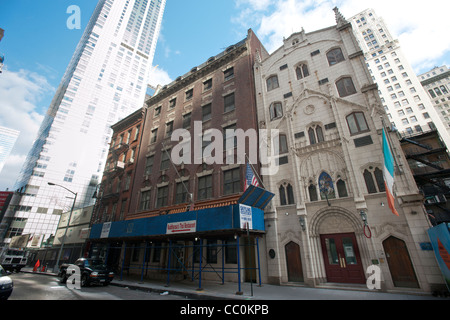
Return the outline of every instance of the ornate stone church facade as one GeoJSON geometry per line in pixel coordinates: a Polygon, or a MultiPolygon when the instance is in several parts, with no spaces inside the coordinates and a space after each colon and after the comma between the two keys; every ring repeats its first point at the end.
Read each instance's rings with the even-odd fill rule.
{"type": "Polygon", "coordinates": [[[430,226],[423,205],[423,201],[401,149],[396,133],[391,130],[375,84],[370,75],[361,50],[353,34],[351,25],[336,8],[336,25],[309,33],[303,30],[285,39],[283,45],[268,57],[258,59],[254,67],[259,129],[279,130],[278,136],[272,136],[272,144],[280,151],[276,156],[279,172],[263,176],[264,187],[277,194],[265,213],[268,282],[279,284],[302,283],[313,287],[336,283],[365,287],[372,273],[366,273],[370,266],[378,267],[382,290],[404,289],[421,292],[429,292],[443,283],[433,252],[429,252],[427,230],[430,226]],[[382,131],[385,128],[394,158],[395,172],[394,199],[399,216],[394,215],[388,206],[383,175],[384,162],[382,144],[382,131]]]}

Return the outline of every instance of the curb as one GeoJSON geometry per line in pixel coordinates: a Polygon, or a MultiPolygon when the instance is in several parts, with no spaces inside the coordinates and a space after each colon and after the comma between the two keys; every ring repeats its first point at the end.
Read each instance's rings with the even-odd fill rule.
{"type": "Polygon", "coordinates": [[[149,287],[145,287],[137,285],[131,284],[122,283],[113,281],[109,284],[118,287],[128,288],[132,290],[137,290],[147,292],[153,292],[161,294],[166,292],[170,295],[182,296],[190,299],[199,300],[243,300],[239,298],[226,297],[209,294],[198,293],[182,291],[171,289],[161,289],[149,287]]]}
{"type": "MultiPolygon", "coordinates": [[[[230,297],[219,296],[211,294],[198,293],[182,291],[171,289],[161,289],[149,287],[141,286],[133,284],[127,283],[120,283],[120,279],[115,281],[112,281],[109,285],[118,287],[127,288],[134,290],[146,292],[153,292],[161,294],[167,291],[169,295],[173,295],[185,297],[189,299],[198,300],[244,300],[238,297],[234,298],[230,297]]],[[[22,273],[36,274],[57,277],[58,275],[54,273],[39,272],[35,272],[26,270],[21,270],[22,273]]]]}

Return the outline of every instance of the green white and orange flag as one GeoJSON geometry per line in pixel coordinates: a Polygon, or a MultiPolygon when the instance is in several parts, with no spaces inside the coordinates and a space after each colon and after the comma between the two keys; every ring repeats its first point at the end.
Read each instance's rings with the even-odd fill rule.
{"type": "Polygon", "coordinates": [[[389,207],[395,215],[400,216],[395,208],[394,193],[393,194],[394,180],[394,159],[386,136],[385,129],[383,129],[383,144],[384,164],[383,173],[386,191],[387,198],[389,207]]]}

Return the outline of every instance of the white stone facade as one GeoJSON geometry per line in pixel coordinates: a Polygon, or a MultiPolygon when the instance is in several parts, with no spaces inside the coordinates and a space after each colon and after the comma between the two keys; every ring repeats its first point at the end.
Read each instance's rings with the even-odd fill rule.
{"type": "Polygon", "coordinates": [[[291,35],[278,50],[254,66],[259,127],[267,129],[278,129],[280,133],[279,169],[278,174],[263,176],[265,188],[277,194],[266,211],[266,226],[267,276],[270,283],[284,284],[300,282],[310,286],[318,286],[331,282],[366,284],[366,268],[376,263],[382,271],[382,289],[389,290],[404,286],[420,291],[430,291],[433,286],[443,284],[442,279],[432,251],[421,251],[420,243],[429,241],[426,231],[429,227],[422,204],[422,200],[394,132],[389,132],[396,165],[395,191],[396,207],[401,217],[395,216],[388,207],[382,179],[376,180],[383,168],[382,136],[383,122],[389,125],[378,91],[366,66],[363,54],[353,34],[351,26],[336,9],[337,25],[309,33],[302,31],[291,35]],[[396,269],[393,250],[387,247],[392,243],[406,245],[407,251],[403,251],[410,259],[414,270],[405,283],[399,280],[403,275],[390,273],[396,269]],[[361,211],[366,214],[371,233],[370,239],[365,236],[361,211]],[[328,192],[326,198],[320,191],[319,181],[325,182],[331,178],[331,187],[323,188],[328,192]],[[374,182],[370,184],[369,174],[374,182]]]}

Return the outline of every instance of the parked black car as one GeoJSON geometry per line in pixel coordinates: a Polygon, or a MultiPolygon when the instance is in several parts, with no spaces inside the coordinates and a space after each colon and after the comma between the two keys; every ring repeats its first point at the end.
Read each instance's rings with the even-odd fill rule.
{"type": "MultiPolygon", "coordinates": [[[[109,284],[113,280],[114,276],[114,272],[107,267],[103,262],[104,261],[98,259],[80,258],[73,265],[80,269],[80,275],[81,287],[85,287],[94,284],[102,284],[105,286],[109,284]]],[[[66,283],[67,279],[72,275],[67,273],[67,268],[73,264],[64,264],[60,266],[59,276],[61,283],[66,283]]]]}

